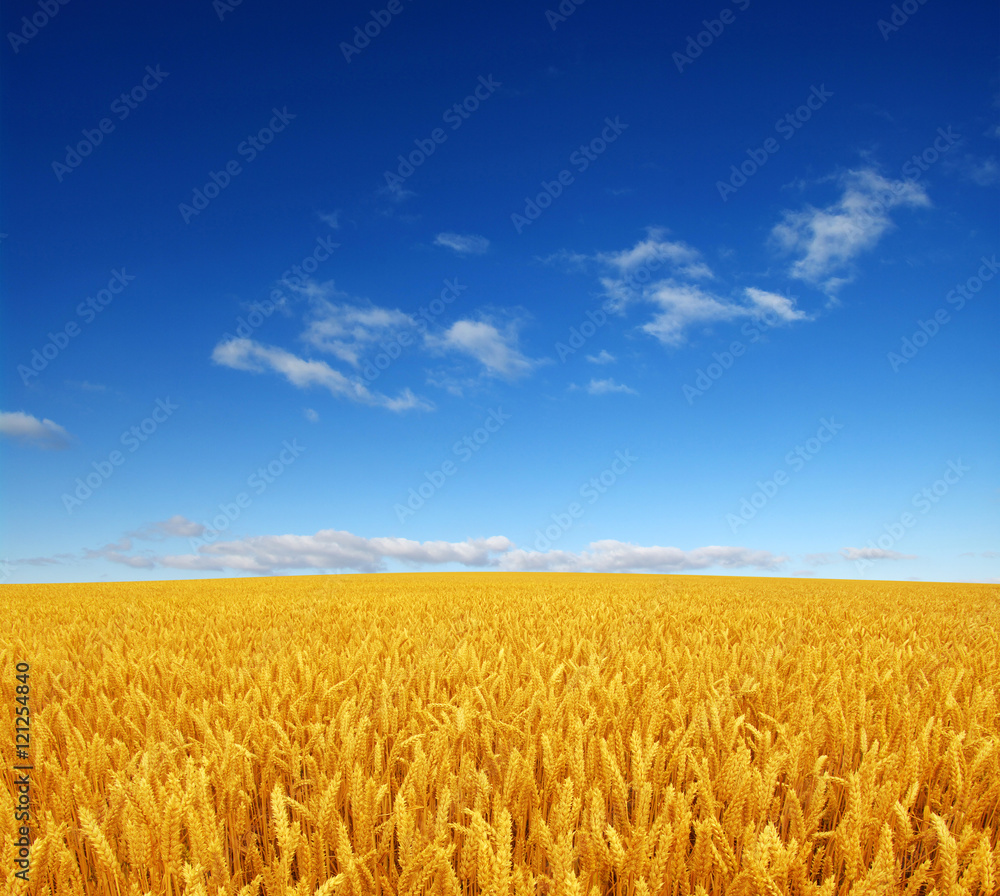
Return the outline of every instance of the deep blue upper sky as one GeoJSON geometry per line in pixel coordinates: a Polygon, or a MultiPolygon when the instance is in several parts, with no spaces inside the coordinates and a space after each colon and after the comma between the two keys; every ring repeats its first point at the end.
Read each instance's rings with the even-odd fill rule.
{"type": "Polygon", "coordinates": [[[34,582],[420,569],[548,569],[1000,581],[997,351],[1000,11],[995,3],[721,4],[506,3],[268,4],[261,2],[69,3],[20,5],[3,10],[0,358],[0,581],[34,582]]]}

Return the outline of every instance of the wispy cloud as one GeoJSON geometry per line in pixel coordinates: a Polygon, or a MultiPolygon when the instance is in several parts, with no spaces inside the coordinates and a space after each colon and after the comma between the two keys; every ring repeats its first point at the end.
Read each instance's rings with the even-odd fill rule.
{"type": "Polygon", "coordinates": [[[151,569],[156,568],[156,562],[147,554],[129,554],[124,552],[132,549],[131,541],[125,538],[120,544],[110,544],[98,549],[85,550],[83,560],[104,560],[137,569],[151,569]]]}
{"type": "Polygon", "coordinates": [[[75,562],[79,559],[76,555],[67,553],[62,553],[47,557],[21,558],[17,560],[15,565],[46,566],[57,565],[63,563],[75,562]]]}
{"type": "Polygon", "coordinates": [[[340,226],[339,218],[340,212],[337,210],[331,213],[320,212],[318,215],[321,221],[325,223],[333,229],[339,229],[341,225],[340,226]]]}
{"type": "Polygon", "coordinates": [[[984,187],[1000,185],[1000,165],[996,156],[980,157],[968,153],[944,160],[946,170],[953,172],[963,179],[984,187]]]}
{"type": "Polygon", "coordinates": [[[434,241],[435,245],[449,248],[460,254],[483,254],[488,250],[490,243],[487,238],[477,235],[462,235],[454,233],[446,232],[437,234],[434,241]]]}
{"type": "Polygon", "coordinates": [[[83,381],[66,380],[66,384],[81,391],[102,392],[106,391],[107,387],[102,384],[95,384],[85,380],[83,381]]]}
{"type": "Polygon", "coordinates": [[[807,563],[812,566],[819,565],[826,565],[845,561],[845,557],[841,554],[826,552],[805,554],[804,558],[807,563]]]}
{"type": "Polygon", "coordinates": [[[344,531],[330,529],[307,535],[253,536],[238,540],[200,547],[196,554],[174,555],[159,558],[162,566],[178,569],[222,571],[228,569],[264,574],[287,569],[328,569],[378,572],[384,569],[386,560],[394,560],[414,565],[455,563],[475,567],[496,566],[496,553],[509,550],[513,545],[507,538],[500,536],[472,539],[461,542],[432,541],[421,542],[399,537],[366,538],[344,531]]]}
{"type": "MultiPolygon", "coordinates": [[[[433,404],[414,395],[407,387],[394,398],[371,391],[362,377],[355,375],[368,354],[387,341],[403,340],[406,333],[415,349],[439,356],[449,354],[471,358],[481,365],[481,375],[514,380],[527,375],[540,365],[553,363],[551,358],[530,358],[520,351],[518,333],[521,322],[516,316],[502,323],[483,312],[478,320],[466,319],[456,321],[443,331],[433,332],[411,315],[396,308],[382,307],[337,289],[332,281],[320,283],[310,279],[284,285],[308,305],[300,340],[312,351],[328,354],[352,368],[350,377],[323,360],[301,356],[294,352],[247,338],[225,338],[216,345],[211,356],[214,363],[234,369],[257,373],[268,371],[278,373],[300,389],[318,385],[340,398],[396,411],[433,408],[433,404]]],[[[458,366],[454,371],[428,371],[427,382],[461,396],[463,388],[477,383],[458,366]]]]}
{"type": "Polygon", "coordinates": [[[282,349],[261,344],[249,339],[233,339],[217,344],[211,358],[216,364],[238,370],[259,373],[269,370],[278,373],[298,389],[316,386],[324,388],[336,397],[367,405],[380,407],[393,411],[403,411],[413,409],[431,410],[433,406],[428,402],[414,395],[408,387],[393,398],[370,390],[361,381],[352,381],[323,361],[304,359],[282,349]]]}
{"type": "Polygon", "coordinates": [[[796,307],[794,299],[753,287],[744,287],[740,298],[727,298],[707,288],[704,282],[717,280],[716,275],[703,260],[700,251],[683,242],[667,240],[665,228],[648,227],[645,237],[630,248],[612,252],[598,252],[590,256],[581,256],[565,252],[549,257],[549,261],[571,262],[576,267],[582,267],[585,259],[603,268],[605,272],[598,278],[607,301],[606,307],[615,313],[624,313],[628,307],[639,302],[658,306],[653,317],[639,328],[671,348],[683,345],[692,327],[767,315],[788,323],[810,319],[808,315],[796,307]]]}
{"type": "Polygon", "coordinates": [[[590,543],[587,549],[578,553],[557,550],[544,552],[515,550],[504,555],[499,564],[501,569],[531,571],[566,571],[623,572],[642,571],[666,573],[714,567],[730,569],[746,567],[769,570],[777,569],[789,559],[785,556],[742,547],[710,546],[685,551],[676,547],[642,546],[615,540],[602,540],[590,543]]]}
{"type": "Polygon", "coordinates": [[[618,383],[613,379],[610,378],[606,379],[591,379],[587,387],[587,392],[592,395],[603,395],[615,393],[624,393],[634,395],[638,394],[635,390],[623,384],[618,383]]]}
{"type": "Polygon", "coordinates": [[[417,195],[415,191],[410,190],[399,184],[394,183],[383,185],[376,190],[376,195],[386,198],[397,204],[402,202],[417,195]]]}
{"type": "Polygon", "coordinates": [[[587,269],[589,264],[595,260],[593,256],[563,249],[544,257],[535,256],[535,261],[548,265],[559,266],[568,271],[583,271],[587,269]]]}
{"type": "Polygon", "coordinates": [[[748,287],[743,291],[754,307],[766,313],[770,313],[787,322],[809,319],[809,315],[794,306],[794,300],[781,295],[751,287],[748,287]]]}
{"type": "Polygon", "coordinates": [[[616,269],[621,276],[627,277],[641,269],[657,269],[665,263],[678,275],[693,279],[712,279],[714,275],[710,268],[701,260],[701,254],[694,248],[681,241],[670,241],[665,239],[666,229],[657,227],[648,227],[647,238],[639,242],[630,249],[613,252],[602,252],[595,255],[596,260],[616,269]]]}
{"type": "Polygon", "coordinates": [[[318,422],[320,418],[318,412],[311,408],[307,408],[304,410],[304,414],[307,420],[312,423],[318,422]]]}
{"type": "Polygon", "coordinates": [[[732,320],[745,316],[750,313],[746,307],[727,301],[691,284],[680,284],[672,280],[660,282],[648,292],[648,299],[660,307],[651,320],[640,328],[666,345],[677,346],[683,343],[688,329],[693,325],[732,320]]]}
{"type": "Polygon", "coordinates": [[[436,351],[455,351],[470,357],[480,363],[488,375],[512,379],[527,375],[541,364],[549,363],[551,359],[533,359],[523,355],[518,346],[518,326],[516,321],[510,321],[502,330],[489,319],[475,321],[466,319],[457,321],[441,335],[425,334],[425,346],[436,351]]]}
{"type": "Polygon", "coordinates": [[[800,255],[788,270],[790,276],[819,286],[831,293],[853,278],[853,262],[859,255],[874,248],[885,233],[895,226],[889,212],[898,207],[929,207],[931,203],[923,187],[911,180],[891,181],[869,168],[849,171],[840,178],[843,193],[836,202],[824,208],[807,207],[798,211],[784,210],[782,221],[772,229],[772,238],[782,250],[800,255]]]}
{"type": "Polygon", "coordinates": [[[883,560],[916,559],[915,555],[906,555],[899,552],[875,547],[846,547],[837,552],[824,552],[807,554],[803,555],[806,562],[812,566],[819,566],[850,562],[860,560],[883,560]]]}
{"type": "Polygon", "coordinates": [[[45,450],[62,450],[68,448],[72,441],[72,437],[62,426],[47,418],[40,419],[21,411],[16,412],[0,412],[0,436],[45,450]]]}
{"type": "MultiPolygon", "coordinates": [[[[299,338],[310,349],[330,355],[357,370],[365,354],[380,342],[416,328],[417,323],[412,316],[397,309],[385,308],[337,289],[333,281],[319,282],[308,278],[300,282],[284,283],[285,287],[308,304],[304,329],[299,338]]],[[[292,352],[247,338],[231,338],[220,341],[213,350],[212,361],[219,365],[254,373],[269,371],[277,373],[299,388],[322,387],[335,396],[358,403],[398,411],[433,408],[431,403],[416,396],[407,387],[394,398],[371,390],[359,378],[352,379],[325,361],[301,357],[292,352]]]]}
{"type": "Polygon", "coordinates": [[[308,281],[302,285],[294,288],[299,294],[309,299],[311,306],[307,328],[300,338],[311,347],[330,354],[355,367],[359,366],[362,355],[372,344],[401,331],[413,328],[416,321],[409,315],[399,310],[380,307],[366,300],[354,299],[346,293],[336,289],[332,281],[320,284],[308,281]]]}
{"type": "Polygon", "coordinates": [[[455,563],[468,567],[513,571],[679,572],[712,568],[728,569],[743,568],[778,570],[789,558],[766,551],[734,546],[708,546],[685,551],[675,547],[638,545],[614,540],[594,541],[583,552],[521,550],[507,536],[478,537],[456,542],[440,541],[417,541],[400,537],[363,537],[344,530],[326,529],[311,535],[275,535],[251,536],[199,547],[196,553],[162,555],[130,555],[131,544],[128,537],[97,550],[85,552],[85,559],[102,559],[138,568],[164,567],[174,569],[216,571],[232,570],[265,575],[292,569],[344,570],[369,573],[385,571],[387,561],[397,561],[415,568],[455,563]]]}
{"type": "Polygon", "coordinates": [[[126,533],[116,541],[94,549],[85,549],[79,554],[61,553],[48,557],[27,558],[18,560],[18,564],[44,566],[93,560],[103,560],[139,569],[151,569],[158,566],[154,552],[132,553],[135,541],[162,541],[174,538],[188,538],[203,535],[205,526],[178,514],[165,520],[153,522],[138,529],[126,533]]]}
{"type": "Polygon", "coordinates": [[[602,349],[597,355],[586,355],[586,359],[588,362],[601,365],[615,362],[615,356],[606,350],[602,349]]]}
{"type": "Polygon", "coordinates": [[[895,560],[904,559],[917,559],[915,555],[906,555],[896,551],[877,548],[862,548],[849,547],[841,549],[841,553],[846,561],[853,561],[861,559],[868,560],[874,560],[891,559],[895,560]]]}
{"type": "Polygon", "coordinates": [[[135,538],[154,540],[173,537],[192,537],[201,535],[204,531],[205,527],[201,524],[190,520],[181,515],[177,514],[166,520],[154,522],[154,523],[128,534],[135,538]]]}

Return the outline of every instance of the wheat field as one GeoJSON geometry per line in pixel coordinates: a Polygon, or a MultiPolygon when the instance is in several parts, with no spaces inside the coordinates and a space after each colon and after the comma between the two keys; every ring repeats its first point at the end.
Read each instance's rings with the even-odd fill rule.
{"type": "Polygon", "coordinates": [[[0,604],[12,625],[2,637],[6,809],[1,816],[3,893],[198,896],[331,896],[335,894],[789,894],[992,894],[1000,887],[1000,589],[995,586],[612,574],[424,573],[0,587],[0,604]],[[18,878],[14,735],[17,662],[30,664],[30,880],[18,878]]]}

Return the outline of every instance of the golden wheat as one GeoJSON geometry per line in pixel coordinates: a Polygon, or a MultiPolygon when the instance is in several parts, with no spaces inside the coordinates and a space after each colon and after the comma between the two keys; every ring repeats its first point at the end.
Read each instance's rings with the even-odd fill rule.
{"type": "Polygon", "coordinates": [[[790,894],[991,894],[1000,881],[1000,589],[990,586],[612,575],[463,573],[323,577],[0,588],[0,606],[12,624],[3,639],[4,771],[10,810],[16,801],[14,738],[15,663],[31,663],[31,881],[15,878],[17,826],[12,810],[0,815],[0,879],[4,893],[89,896],[321,896],[401,893],[659,896],[790,894]]]}

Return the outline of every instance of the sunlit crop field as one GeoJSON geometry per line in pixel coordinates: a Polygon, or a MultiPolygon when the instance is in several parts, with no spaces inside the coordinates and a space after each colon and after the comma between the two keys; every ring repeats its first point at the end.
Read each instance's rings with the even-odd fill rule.
{"type": "Polygon", "coordinates": [[[3,893],[289,896],[293,894],[990,894],[1000,885],[1000,587],[647,575],[456,573],[359,575],[0,588],[7,628],[2,638],[3,751],[2,886],[3,893]],[[15,732],[16,663],[30,664],[30,882],[19,880],[15,732]]]}

